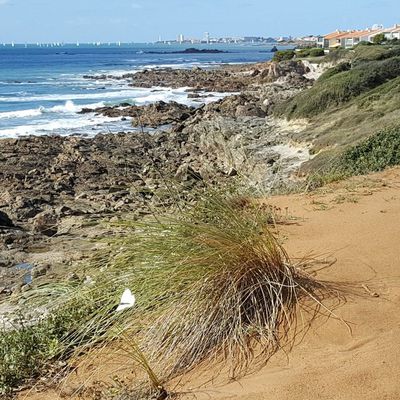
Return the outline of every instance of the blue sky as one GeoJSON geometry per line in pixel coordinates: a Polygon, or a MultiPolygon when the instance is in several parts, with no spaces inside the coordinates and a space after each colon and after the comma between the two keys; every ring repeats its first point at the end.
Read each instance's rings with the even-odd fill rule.
{"type": "Polygon", "coordinates": [[[299,0],[274,1],[262,0],[70,0],[0,0],[0,42],[9,41],[22,42],[63,41],[67,42],[84,41],[127,41],[144,42],[157,40],[160,34],[164,38],[174,38],[181,33],[188,37],[203,37],[206,30],[213,36],[229,36],[256,35],[269,36],[317,34],[330,32],[336,29],[364,28],[376,23],[390,26],[400,22],[400,0],[337,0],[333,1],[299,0]]]}

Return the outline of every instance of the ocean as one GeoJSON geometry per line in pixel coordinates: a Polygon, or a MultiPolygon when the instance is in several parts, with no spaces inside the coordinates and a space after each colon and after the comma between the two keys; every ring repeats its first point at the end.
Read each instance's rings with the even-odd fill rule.
{"type": "MultiPolygon", "coordinates": [[[[91,114],[77,114],[84,107],[97,107],[127,103],[142,105],[160,100],[167,101],[175,101],[186,104],[199,105],[192,99],[188,99],[185,89],[156,88],[146,89],[129,87],[124,80],[86,80],[83,75],[99,75],[103,74],[120,75],[145,69],[165,67],[180,68],[190,68],[194,67],[211,68],[223,64],[229,64],[267,61],[272,58],[271,46],[231,45],[185,45],[129,44],[116,45],[78,44],[55,46],[41,46],[33,45],[0,45],[0,138],[19,137],[29,135],[79,135],[92,136],[98,133],[117,132],[131,130],[130,121],[91,114]],[[149,52],[170,52],[183,50],[189,47],[204,48],[214,48],[226,51],[225,53],[181,54],[149,54],[149,52]]],[[[201,101],[207,102],[214,101],[226,95],[221,92],[220,96],[211,96],[201,101]]]]}

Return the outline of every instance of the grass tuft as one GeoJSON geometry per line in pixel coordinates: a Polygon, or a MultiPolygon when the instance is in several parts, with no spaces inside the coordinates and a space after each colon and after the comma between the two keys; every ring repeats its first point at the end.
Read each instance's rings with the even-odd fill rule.
{"type": "Polygon", "coordinates": [[[261,209],[236,209],[234,201],[213,197],[197,206],[194,212],[179,219],[166,219],[163,224],[144,225],[130,244],[129,248],[137,264],[142,262],[169,271],[169,281],[173,287],[179,286],[183,289],[169,303],[164,312],[151,323],[149,328],[143,335],[143,341],[149,349],[153,361],[163,360],[169,377],[185,373],[208,359],[230,363],[230,376],[238,376],[250,367],[267,361],[283,344],[289,337],[290,329],[296,326],[296,314],[301,303],[311,301],[317,309],[322,306],[320,295],[327,287],[315,281],[304,269],[302,265],[294,265],[273,231],[267,223],[268,217],[261,209]],[[146,259],[141,259],[140,254],[146,254],[146,259]]]}

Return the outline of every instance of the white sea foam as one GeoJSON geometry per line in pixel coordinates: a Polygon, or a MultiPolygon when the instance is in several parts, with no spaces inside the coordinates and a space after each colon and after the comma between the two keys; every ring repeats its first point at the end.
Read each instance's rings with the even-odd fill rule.
{"type": "MultiPolygon", "coordinates": [[[[175,89],[160,87],[154,87],[152,88],[138,88],[122,90],[118,90],[99,93],[78,94],[50,95],[37,96],[17,97],[0,97],[0,101],[9,102],[40,102],[61,100],[66,101],[66,105],[62,106],[56,106],[51,109],[41,109],[42,112],[50,111],[59,112],[78,112],[83,107],[73,106],[73,100],[94,100],[98,99],[107,100],[117,100],[120,102],[128,102],[140,105],[146,104],[157,101],[166,101],[164,102],[175,101],[184,104],[199,104],[188,98],[187,87],[175,89]]],[[[203,101],[208,102],[226,96],[226,93],[216,93],[203,101]]],[[[89,105],[85,105],[85,107],[95,108],[89,105]]]]}
{"type": "MultiPolygon", "coordinates": [[[[0,119],[30,118],[39,116],[43,114],[54,113],[60,113],[67,114],[65,113],[73,114],[78,112],[82,110],[83,106],[76,105],[71,100],[67,100],[64,105],[60,105],[54,106],[50,108],[40,107],[36,109],[18,110],[20,111],[2,112],[0,114],[0,119]]],[[[84,106],[90,108],[96,108],[104,106],[104,102],[96,102],[98,103],[89,104],[84,106]]]]}
{"type": "Polygon", "coordinates": [[[90,135],[91,131],[86,128],[93,127],[97,127],[93,133],[94,134],[98,133],[101,130],[103,130],[104,124],[120,122],[121,118],[114,118],[99,116],[89,118],[81,116],[78,118],[58,119],[51,121],[49,120],[41,121],[41,123],[36,123],[28,124],[6,129],[0,129],[0,138],[15,137],[30,135],[43,135],[51,133],[65,135],[84,132],[90,135]]]}
{"type": "MultiPolygon", "coordinates": [[[[93,109],[107,105],[116,105],[124,103],[143,105],[160,101],[168,102],[172,101],[197,107],[200,103],[209,103],[220,99],[232,93],[201,93],[202,97],[198,99],[188,98],[187,87],[176,89],[162,87],[142,88],[127,87],[125,81],[115,80],[88,80],[80,76],[66,74],[56,80],[47,80],[38,84],[61,85],[69,88],[68,93],[59,94],[53,93],[38,95],[23,91],[13,93],[12,96],[7,94],[0,96],[0,102],[9,103],[18,102],[22,108],[25,103],[36,103],[37,108],[21,110],[0,112],[0,138],[33,135],[57,134],[62,135],[80,134],[92,136],[100,132],[114,132],[132,130],[129,119],[123,122],[120,118],[111,118],[92,114],[78,114],[84,107],[93,109]],[[45,107],[40,105],[47,102],[60,102],[60,104],[45,107]],[[92,91],[101,88],[106,90],[92,91]],[[73,93],[77,89],[77,93],[73,93]]],[[[104,72],[111,75],[123,74],[140,71],[145,68],[190,68],[194,66],[210,67],[211,63],[204,64],[194,62],[181,64],[147,65],[136,69],[104,72]]],[[[98,70],[89,73],[98,74],[98,70]]],[[[24,84],[36,84],[25,82],[24,84]]]]}
{"type": "Polygon", "coordinates": [[[144,93],[150,91],[148,89],[137,88],[139,89],[131,89],[110,91],[106,92],[106,91],[95,93],[81,94],[77,93],[61,94],[50,94],[39,96],[2,97],[0,97],[0,101],[9,102],[23,102],[58,101],[79,100],[102,99],[131,98],[137,97],[144,93]]]}
{"type": "Polygon", "coordinates": [[[42,111],[39,109],[27,109],[29,110],[24,110],[5,112],[1,112],[0,115],[0,119],[22,118],[25,118],[38,116],[42,114],[42,111]]]}
{"type": "Polygon", "coordinates": [[[42,112],[45,113],[69,113],[71,114],[80,112],[84,107],[87,108],[97,108],[102,107],[104,106],[104,102],[99,102],[82,106],[83,105],[75,105],[75,103],[71,100],[67,100],[64,105],[60,105],[54,106],[50,108],[41,108],[42,112]]]}

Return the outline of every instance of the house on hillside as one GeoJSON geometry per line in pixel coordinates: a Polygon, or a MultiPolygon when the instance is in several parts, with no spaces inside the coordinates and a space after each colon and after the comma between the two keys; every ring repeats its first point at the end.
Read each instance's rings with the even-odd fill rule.
{"type": "Polygon", "coordinates": [[[376,27],[369,29],[362,30],[344,31],[336,31],[327,35],[318,37],[317,46],[323,48],[351,48],[362,42],[372,42],[374,37],[375,36],[380,33],[385,33],[385,36],[393,38],[400,36],[400,26],[395,25],[395,28],[391,29],[390,32],[380,27],[376,27]]]}
{"type": "Polygon", "coordinates": [[[344,34],[346,32],[338,30],[334,32],[324,36],[319,36],[317,42],[317,47],[326,48],[326,49],[331,48],[340,47],[340,36],[344,34]]]}
{"type": "Polygon", "coordinates": [[[382,32],[382,29],[365,29],[367,30],[363,30],[350,32],[344,35],[341,39],[341,47],[346,48],[351,48],[362,42],[371,42],[373,41],[373,37],[382,32]]]}
{"type": "Polygon", "coordinates": [[[383,33],[384,33],[386,39],[391,40],[396,39],[400,40],[400,24],[398,24],[394,25],[394,27],[386,29],[385,29],[383,33]]]}

